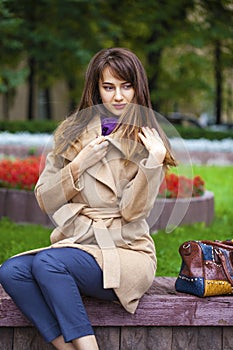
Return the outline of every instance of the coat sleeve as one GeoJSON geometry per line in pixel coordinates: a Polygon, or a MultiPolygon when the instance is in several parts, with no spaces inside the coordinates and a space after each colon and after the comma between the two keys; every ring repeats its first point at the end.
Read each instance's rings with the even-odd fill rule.
{"type": "Polygon", "coordinates": [[[39,178],[39,179],[35,187],[35,195],[39,204],[40,208],[48,214],[52,214],[63,205],[70,201],[83,187],[82,182],[82,177],[75,182],[72,175],[70,167],[70,163],[64,166],[64,161],[62,157],[56,157],[56,161],[52,152],[50,152],[47,157],[45,167],[39,178]]]}
{"type": "Polygon", "coordinates": [[[149,214],[154,204],[154,202],[158,194],[159,188],[164,176],[164,169],[163,164],[155,165],[147,162],[147,159],[144,159],[140,162],[138,171],[135,177],[128,183],[123,191],[123,194],[120,203],[120,211],[123,218],[128,222],[134,221],[140,219],[145,219],[149,214]]]}

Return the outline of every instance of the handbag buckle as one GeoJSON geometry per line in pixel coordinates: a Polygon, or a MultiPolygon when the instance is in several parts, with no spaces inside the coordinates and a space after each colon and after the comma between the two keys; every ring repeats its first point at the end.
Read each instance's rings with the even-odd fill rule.
{"type": "Polygon", "coordinates": [[[184,243],[183,246],[184,249],[189,249],[190,247],[190,243],[184,243]]]}

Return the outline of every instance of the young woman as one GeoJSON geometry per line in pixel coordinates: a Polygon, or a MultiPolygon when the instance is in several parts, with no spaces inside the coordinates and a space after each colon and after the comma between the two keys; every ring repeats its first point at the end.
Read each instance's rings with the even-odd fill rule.
{"type": "Polygon", "coordinates": [[[54,147],[47,157],[46,165],[35,188],[35,193],[41,209],[51,216],[56,226],[51,235],[51,247],[24,253],[6,261],[0,269],[0,281],[7,292],[26,316],[39,330],[47,342],[51,342],[58,349],[69,350],[73,349],[92,350],[99,349],[82,301],[81,294],[118,302],[130,313],[134,313],[141,297],[151,285],[156,271],[156,258],[154,245],[145,219],[149,214],[154,202],[167,165],[175,165],[166,137],[157,122],[151,106],[146,74],[140,61],[131,51],[121,48],[113,48],[100,51],[92,59],[87,70],[85,84],[80,103],[76,111],[59,126],[54,135],[54,147]]]}

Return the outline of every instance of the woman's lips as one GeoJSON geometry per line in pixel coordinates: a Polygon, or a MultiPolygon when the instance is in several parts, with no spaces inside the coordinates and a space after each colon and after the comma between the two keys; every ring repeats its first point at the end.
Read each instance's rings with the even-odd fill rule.
{"type": "Polygon", "coordinates": [[[120,110],[124,108],[125,108],[126,104],[114,104],[113,107],[118,110],[120,110]]]}

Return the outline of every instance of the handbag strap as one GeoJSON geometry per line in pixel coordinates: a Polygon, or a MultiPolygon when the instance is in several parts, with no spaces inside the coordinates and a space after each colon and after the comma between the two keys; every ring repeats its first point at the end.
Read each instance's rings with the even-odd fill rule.
{"type": "Polygon", "coordinates": [[[226,258],[220,248],[225,249],[229,251],[233,251],[233,241],[218,241],[202,240],[201,242],[207,245],[211,245],[215,251],[218,255],[223,267],[224,272],[228,280],[232,287],[233,287],[233,279],[231,276],[227,267],[226,258]]]}
{"type": "Polygon", "coordinates": [[[233,251],[233,241],[215,241],[205,240],[201,240],[200,242],[207,245],[210,245],[214,247],[216,246],[221,248],[231,250],[233,251]]]}
{"type": "Polygon", "coordinates": [[[233,280],[231,276],[227,267],[225,255],[223,254],[221,250],[215,249],[215,250],[219,257],[221,261],[223,268],[223,269],[228,280],[232,287],[233,287],[233,280]]]}

